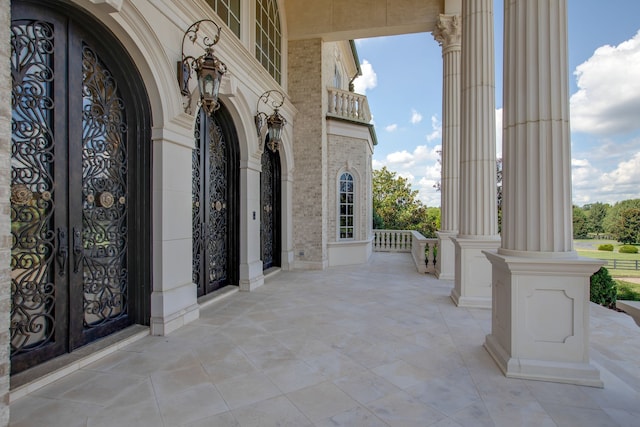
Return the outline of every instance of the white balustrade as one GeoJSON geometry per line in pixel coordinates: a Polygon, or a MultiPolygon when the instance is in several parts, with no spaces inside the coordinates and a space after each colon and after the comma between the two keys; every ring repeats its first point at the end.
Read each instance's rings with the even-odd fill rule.
{"type": "Polygon", "coordinates": [[[335,88],[328,88],[328,115],[331,116],[364,123],[369,123],[371,120],[371,115],[368,104],[367,96],[335,88]]]}
{"type": "Polygon", "coordinates": [[[437,238],[425,238],[421,233],[411,230],[388,230],[374,229],[373,251],[378,252],[400,252],[411,253],[417,268],[420,273],[435,273],[435,267],[437,252],[437,238]]]}

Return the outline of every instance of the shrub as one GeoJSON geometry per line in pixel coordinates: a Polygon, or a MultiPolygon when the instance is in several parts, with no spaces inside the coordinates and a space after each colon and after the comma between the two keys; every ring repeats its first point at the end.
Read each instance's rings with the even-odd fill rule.
{"type": "Polygon", "coordinates": [[[619,253],[625,253],[636,254],[638,253],[638,249],[636,246],[630,245],[622,245],[619,249],[619,253]]]}
{"type": "Polygon", "coordinates": [[[640,301],[640,294],[635,290],[627,283],[618,281],[618,288],[617,299],[623,300],[634,301],[640,301]]]}
{"type": "Polygon", "coordinates": [[[616,303],[617,291],[616,282],[614,281],[605,267],[601,267],[598,271],[591,276],[590,283],[590,300],[595,303],[602,305],[609,308],[614,308],[616,303]]]}
{"type": "Polygon", "coordinates": [[[612,244],[602,244],[598,246],[598,250],[601,251],[613,251],[614,248],[612,244]]]}

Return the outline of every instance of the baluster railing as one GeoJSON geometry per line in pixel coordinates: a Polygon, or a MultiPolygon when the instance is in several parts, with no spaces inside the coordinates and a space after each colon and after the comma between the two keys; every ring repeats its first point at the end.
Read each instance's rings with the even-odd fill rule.
{"type": "Polygon", "coordinates": [[[328,88],[328,115],[358,122],[367,123],[371,122],[371,115],[366,96],[359,94],[335,88],[328,88]]]}
{"type": "Polygon", "coordinates": [[[411,253],[417,268],[419,272],[434,274],[437,257],[437,239],[433,238],[425,238],[421,233],[411,230],[386,230],[374,229],[373,248],[373,252],[400,252],[411,253]]]}

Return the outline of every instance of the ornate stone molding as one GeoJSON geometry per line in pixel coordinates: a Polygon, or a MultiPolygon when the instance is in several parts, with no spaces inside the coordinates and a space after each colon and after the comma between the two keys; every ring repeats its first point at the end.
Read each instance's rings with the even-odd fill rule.
{"type": "Polygon", "coordinates": [[[435,39],[443,49],[447,49],[455,47],[461,48],[461,19],[459,15],[450,15],[440,14],[435,28],[432,33],[435,39]]]}

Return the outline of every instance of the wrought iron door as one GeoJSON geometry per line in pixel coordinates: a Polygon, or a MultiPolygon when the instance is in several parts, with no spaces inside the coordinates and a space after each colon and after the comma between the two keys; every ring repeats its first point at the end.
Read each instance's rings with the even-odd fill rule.
{"type": "Polygon", "coordinates": [[[11,213],[12,248],[11,254],[12,284],[11,335],[12,372],[17,372],[83,345],[131,324],[136,318],[131,314],[129,299],[141,292],[129,292],[131,279],[129,261],[131,200],[128,147],[139,126],[128,122],[131,117],[117,79],[96,48],[92,37],[65,16],[49,10],[25,9],[16,1],[11,29],[12,102],[11,213]]]}
{"type": "Polygon", "coordinates": [[[218,110],[213,117],[207,115],[204,109],[200,109],[195,125],[195,148],[193,152],[192,209],[193,233],[193,281],[197,286],[198,298],[227,285],[237,285],[238,269],[238,219],[237,215],[238,197],[237,191],[238,169],[236,149],[237,143],[231,122],[224,109],[218,110]]]}
{"type": "Polygon", "coordinates": [[[261,256],[263,263],[263,270],[276,266],[280,266],[280,253],[281,251],[280,240],[280,162],[278,152],[272,152],[266,144],[262,156],[261,191],[261,256]]]}

